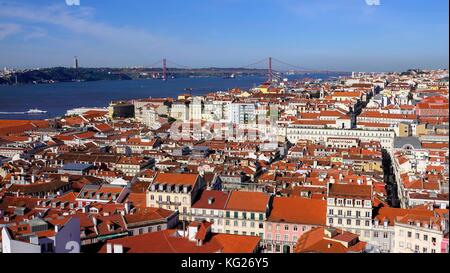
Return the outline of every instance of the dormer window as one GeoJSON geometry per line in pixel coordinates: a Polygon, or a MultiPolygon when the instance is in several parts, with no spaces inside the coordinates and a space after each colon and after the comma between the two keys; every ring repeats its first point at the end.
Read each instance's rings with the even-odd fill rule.
{"type": "Polygon", "coordinates": [[[352,199],[346,199],[346,206],[352,206],[352,199]]]}

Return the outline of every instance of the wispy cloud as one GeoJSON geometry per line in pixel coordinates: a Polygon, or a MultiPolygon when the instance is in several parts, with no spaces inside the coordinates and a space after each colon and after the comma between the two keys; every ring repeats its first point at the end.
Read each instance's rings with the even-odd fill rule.
{"type": "Polygon", "coordinates": [[[20,33],[22,30],[22,26],[18,24],[12,23],[0,23],[0,40],[2,40],[12,35],[14,35],[20,33]]]}
{"type": "Polygon", "coordinates": [[[367,10],[368,6],[366,0],[300,0],[276,0],[279,4],[292,13],[303,16],[306,18],[315,19],[320,16],[326,16],[331,13],[340,14],[344,15],[348,13],[363,12],[363,13],[367,10]]]}
{"type": "MultiPolygon", "coordinates": [[[[162,46],[167,40],[164,38],[156,36],[143,29],[127,26],[115,26],[94,20],[95,10],[89,7],[82,6],[75,8],[64,5],[38,6],[0,2],[0,17],[24,21],[36,24],[41,24],[61,28],[69,33],[90,36],[91,39],[119,47],[123,46],[126,49],[135,49],[142,48],[144,44],[147,49],[162,46]]],[[[46,35],[43,27],[35,28],[35,34],[30,37],[46,35]]]]}
{"type": "Polygon", "coordinates": [[[43,38],[48,37],[48,31],[45,29],[41,27],[30,27],[30,28],[24,36],[24,40],[28,41],[29,40],[43,38]]]}

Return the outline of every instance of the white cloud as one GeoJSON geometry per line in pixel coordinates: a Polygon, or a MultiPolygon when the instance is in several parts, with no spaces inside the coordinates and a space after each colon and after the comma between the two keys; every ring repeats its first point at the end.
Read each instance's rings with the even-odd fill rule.
{"type": "Polygon", "coordinates": [[[125,26],[115,26],[94,20],[94,9],[82,6],[75,9],[64,5],[40,6],[23,5],[15,3],[11,4],[0,1],[0,17],[8,18],[25,21],[32,23],[45,24],[60,27],[71,33],[90,36],[90,38],[108,44],[116,46],[123,46],[128,49],[132,48],[137,49],[145,46],[147,49],[161,46],[166,43],[167,39],[153,35],[145,30],[133,27],[125,26]]]}
{"type": "Polygon", "coordinates": [[[22,26],[18,24],[12,23],[0,23],[0,40],[2,40],[9,36],[17,34],[21,32],[22,30],[22,26]]]}

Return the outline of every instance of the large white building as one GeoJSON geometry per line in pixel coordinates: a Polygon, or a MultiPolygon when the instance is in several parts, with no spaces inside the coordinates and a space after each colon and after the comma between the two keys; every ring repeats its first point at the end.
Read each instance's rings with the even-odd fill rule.
{"type": "Polygon", "coordinates": [[[355,129],[350,129],[346,130],[329,128],[309,128],[292,124],[287,126],[286,132],[286,136],[288,140],[292,143],[296,143],[300,140],[309,140],[326,142],[330,138],[357,138],[365,142],[375,141],[379,141],[383,148],[388,150],[392,149],[394,141],[395,132],[391,130],[377,130],[355,129]]]}

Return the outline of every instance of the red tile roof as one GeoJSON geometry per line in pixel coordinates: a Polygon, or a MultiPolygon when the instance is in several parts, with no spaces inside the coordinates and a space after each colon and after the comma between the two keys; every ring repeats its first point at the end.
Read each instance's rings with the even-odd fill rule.
{"type": "Polygon", "coordinates": [[[327,206],[326,201],[321,200],[301,198],[295,197],[275,197],[273,200],[272,208],[269,216],[267,221],[276,222],[282,222],[302,224],[313,225],[326,225],[326,212],[327,206]]]}
{"type": "Polygon", "coordinates": [[[251,192],[237,191],[233,191],[226,205],[226,210],[241,211],[261,212],[265,212],[269,203],[270,195],[265,193],[259,192],[251,192]]]}

